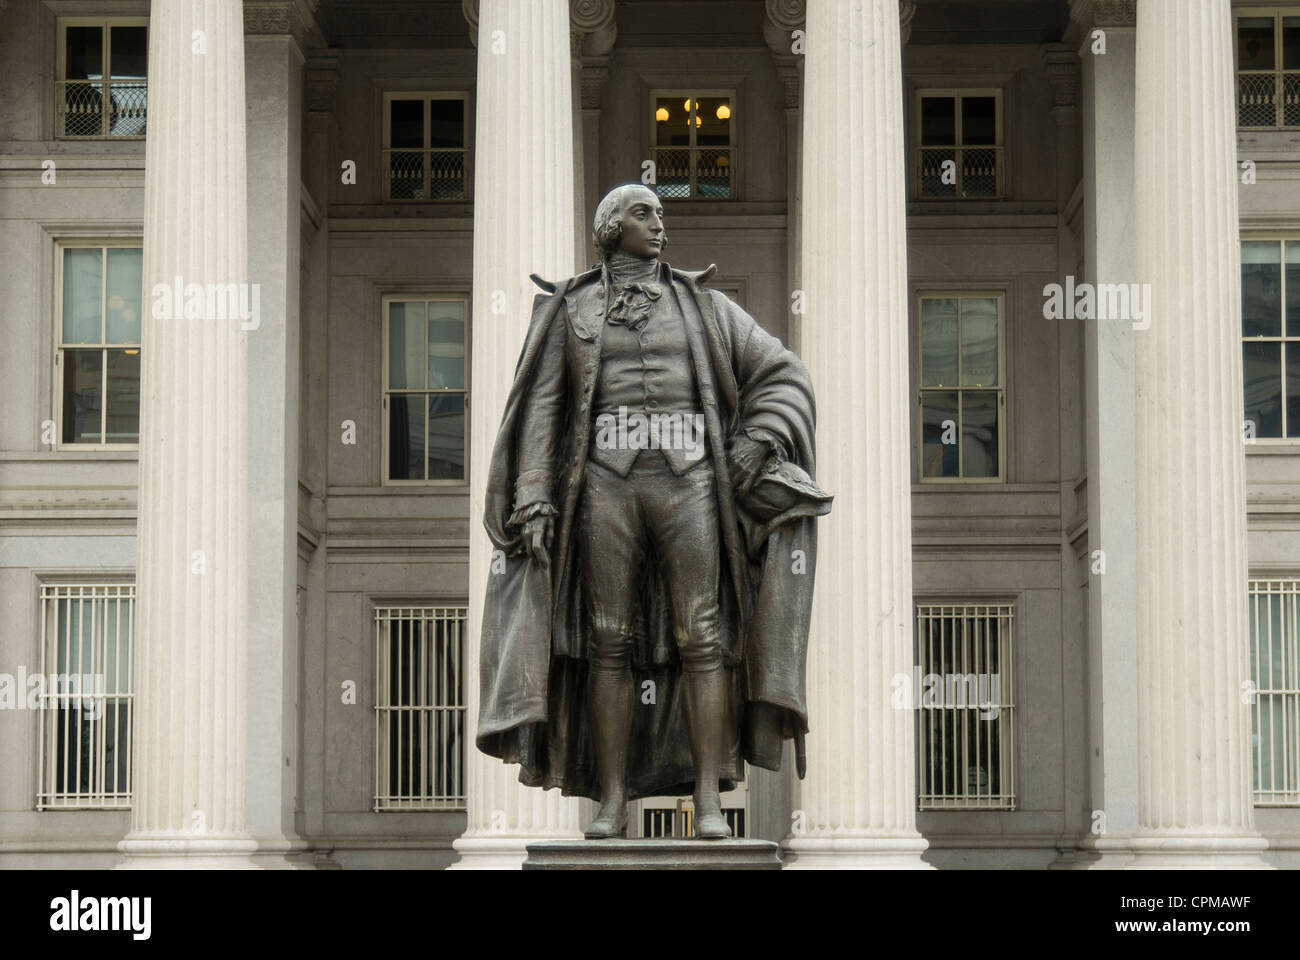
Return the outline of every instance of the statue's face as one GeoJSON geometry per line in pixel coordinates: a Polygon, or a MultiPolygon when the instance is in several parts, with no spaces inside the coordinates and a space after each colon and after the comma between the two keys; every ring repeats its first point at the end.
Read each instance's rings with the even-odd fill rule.
{"type": "Polygon", "coordinates": [[[627,192],[623,202],[621,236],[619,248],[624,253],[644,259],[652,259],[658,256],[663,244],[664,229],[663,222],[663,209],[656,195],[648,189],[640,188],[627,192]]]}

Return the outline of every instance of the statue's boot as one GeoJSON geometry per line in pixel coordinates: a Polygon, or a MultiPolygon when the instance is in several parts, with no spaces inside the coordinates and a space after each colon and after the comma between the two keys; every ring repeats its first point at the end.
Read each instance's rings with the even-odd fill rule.
{"type": "Polygon", "coordinates": [[[694,835],[700,839],[723,839],[731,836],[732,832],[722,812],[718,787],[719,775],[725,743],[724,739],[725,673],[720,664],[703,670],[689,670],[684,671],[685,689],[684,703],[689,736],[696,769],[696,784],[694,796],[694,835]]]}
{"type": "Polygon", "coordinates": [[[626,774],[628,743],[634,703],[634,689],[630,670],[626,664],[616,668],[597,662],[592,663],[589,685],[589,712],[598,771],[601,781],[602,802],[597,815],[584,832],[586,839],[606,839],[626,836],[628,820],[626,774]]]}

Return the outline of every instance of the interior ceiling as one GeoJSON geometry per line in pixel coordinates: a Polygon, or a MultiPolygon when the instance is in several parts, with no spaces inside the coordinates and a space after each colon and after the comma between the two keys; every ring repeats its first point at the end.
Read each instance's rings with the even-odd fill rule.
{"type": "MultiPolygon", "coordinates": [[[[910,44],[1022,43],[1035,44],[1060,41],[1069,21],[1069,0],[920,0],[912,24],[910,44]]],[[[356,47],[458,47],[470,45],[460,0],[320,0],[320,14],[333,45],[356,47]]],[[[670,44],[696,46],[762,45],[763,0],[616,0],[620,43],[630,46],[670,44]]]]}

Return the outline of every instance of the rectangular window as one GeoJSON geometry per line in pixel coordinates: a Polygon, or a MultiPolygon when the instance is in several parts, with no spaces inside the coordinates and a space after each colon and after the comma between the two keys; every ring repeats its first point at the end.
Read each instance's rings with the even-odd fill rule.
{"type": "Polygon", "coordinates": [[[916,181],[919,198],[991,199],[1003,196],[1002,99],[999,90],[972,90],[956,91],[922,90],[917,93],[915,126],[916,148],[916,181]]]}
{"type": "Polygon", "coordinates": [[[1266,8],[1259,10],[1237,11],[1236,16],[1236,38],[1238,127],[1256,129],[1300,127],[1300,8],[1266,8]]]}
{"type": "Polygon", "coordinates": [[[1300,439],[1300,239],[1281,240],[1245,240],[1241,246],[1242,280],[1242,320],[1245,408],[1245,432],[1248,439],[1300,439]]]}
{"type": "Polygon", "coordinates": [[[385,356],[386,478],[389,483],[465,482],[466,476],[466,372],[466,332],[467,300],[464,296],[426,297],[391,296],[385,299],[385,356]]]}
{"type": "Polygon", "coordinates": [[[131,804],[131,754],[133,707],[133,645],[135,589],[133,584],[77,584],[43,584],[41,589],[42,659],[40,690],[40,768],[36,809],[128,809],[131,804]]]}
{"type": "Polygon", "coordinates": [[[1004,297],[1001,293],[975,294],[945,294],[921,294],[918,305],[919,331],[919,432],[922,481],[1001,480],[1003,458],[1002,427],[1004,400],[1002,365],[1002,318],[1004,297]]]}
{"type": "Polygon", "coordinates": [[[377,606],[375,610],[376,646],[376,811],[409,810],[452,810],[465,808],[465,651],[466,607],[377,606]]]}
{"type": "Polygon", "coordinates": [[[735,135],[735,92],[731,91],[682,90],[678,91],[655,91],[651,97],[651,139],[655,170],[655,190],[660,197],[671,199],[735,199],[737,194],[738,139],[735,135]]]}
{"type": "Polygon", "coordinates": [[[955,604],[917,603],[916,660],[910,700],[917,713],[918,801],[920,810],[975,809],[1015,810],[1013,644],[1014,604],[955,604]]]}
{"type": "Polygon", "coordinates": [[[141,359],[142,249],[138,243],[131,245],[60,246],[59,251],[58,327],[56,357],[56,402],[60,444],[138,444],[141,359]]]}
{"type": "Polygon", "coordinates": [[[143,138],[146,133],[148,28],[146,18],[65,18],[58,22],[58,74],[55,90],[55,131],[58,138],[143,138]]]}
{"type": "Polygon", "coordinates": [[[447,201],[468,199],[468,122],[467,99],[465,93],[394,93],[385,95],[383,165],[384,175],[384,199],[388,201],[447,201]]]}
{"type": "Polygon", "coordinates": [[[1249,605],[1251,675],[1255,696],[1252,712],[1252,742],[1254,803],[1259,806],[1300,806],[1300,579],[1250,580],[1249,605]]]}

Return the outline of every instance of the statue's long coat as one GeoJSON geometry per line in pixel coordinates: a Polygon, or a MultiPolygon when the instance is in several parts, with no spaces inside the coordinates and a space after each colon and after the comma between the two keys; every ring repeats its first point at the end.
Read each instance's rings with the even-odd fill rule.
{"type": "MultiPolygon", "coordinates": [[[[588,614],[578,559],[583,544],[575,520],[591,433],[589,417],[574,415],[589,408],[599,372],[606,291],[600,269],[567,280],[551,295],[538,294],[494,449],[487,482],[484,523],[495,549],[482,620],[477,745],[485,753],[522,766],[520,781],[530,786],[560,787],[564,794],[599,798],[599,785],[587,715],[588,614]],[[558,513],[549,569],[520,552],[523,532],[507,525],[514,503],[522,418],[551,326],[565,323],[565,369],[546,372],[566,378],[568,403],[553,428],[561,432],[553,501],[558,513]]],[[[730,750],[721,772],[724,790],[743,777],[742,758],[767,769],[780,770],[783,739],[806,733],[805,664],[815,565],[815,516],[798,506],[762,528],[735,505],[724,440],[748,429],[779,436],[790,458],[814,476],[814,403],[805,366],[725,295],[702,286],[714,269],[689,274],[661,264],[661,281],[683,310],[717,484],[722,575],[720,589],[724,658],[730,680],[727,714],[730,750]]],[[[690,793],[694,774],[683,711],[680,672],[665,584],[652,557],[638,583],[628,583],[641,599],[632,660],[637,695],[629,751],[628,785],[631,797],[690,793]]]]}

